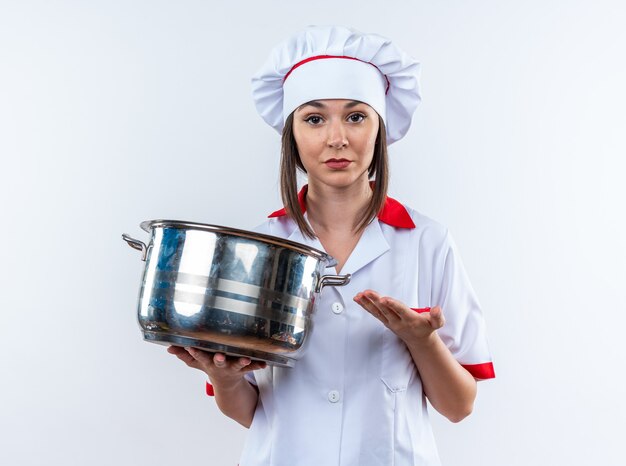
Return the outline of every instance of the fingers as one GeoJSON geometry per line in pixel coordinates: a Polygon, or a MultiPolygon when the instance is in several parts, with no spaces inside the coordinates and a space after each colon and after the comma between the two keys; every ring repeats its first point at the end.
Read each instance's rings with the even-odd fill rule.
{"type": "Polygon", "coordinates": [[[395,317],[400,320],[407,312],[407,307],[401,302],[389,297],[385,297],[380,299],[381,304],[395,317]]]}
{"type": "Polygon", "coordinates": [[[194,368],[198,368],[195,358],[190,354],[183,348],[174,346],[170,346],[167,350],[170,354],[174,354],[179,359],[189,366],[194,368]]]}
{"type": "Polygon", "coordinates": [[[390,319],[392,320],[397,319],[397,315],[382,302],[379,295],[377,293],[368,290],[367,292],[359,293],[354,297],[354,301],[356,302],[376,318],[380,320],[385,325],[389,324],[390,319]]]}
{"type": "Polygon", "coordinates": [[[236,359],[230,358],[230,361],[224,354],[220,353],[216,353],[213,357],[213,362],[216,368],[228,368],[232,369],[236,371],[240,371],[245,368],[251,364],[251,360],[245,357],[241,357],[236,359]]]}
{"type": "MultiPolygon", "coordinates": [[[[395,299],[388,297],[383,297],[374,291],[370,290],[359,293],[354,297],[354,301],[361,305],[365,309],[377,318],[387,325],[406,318],[413,319],[414,312],[403,303],[395,299]]],[[[425,322],[428,322],[432,329],[436,330],[442,328],[445,324],[445,319],[441,307],[436,306],[431,309],[429,313],[424,315],[425,322]]]]}
{"type": "MultiPolygon", "coordinates": [[[[205,359],[206,363],[209,364],[212,362],[216,367],[221,368],[225,367],[227,364],[226,356],[221,353],[216,353],[211,356],[207,355],[205,359]]],[[[194,353],[198,351],[192,348],[189,348],[188,351],[195,357],[194,353]]],[[[202,357],[200,354],[198,357],[202,357]]]]}
{"type": "Polygon", "coordinates": [[[438,306],[436,306],[430,309],[430,323],[432,328],[436,330],[442,328],[445,324],[445,320],[442,309],[438,306]]]}
{"type": "Polygon", "coordinates": [[[377,318],[379,314],[388,322],[392,322],[395,320],[401,319],[406,312],[406,306],[402,303],[390,297],[382,297],[377,293],[371,290],[367,290],[357,294],[354,300],[369,311],[377,318]],[[372,312],[372,307],[373,305],[374,312],[372,312]],[[368,309],[367,303],[370,305],[368,309]]]}
{"type": "Polygon", "coordinates": [[[263,369],[267,367],[267,363],[263,361],[253,361],[248,365],[241,370],[243,372],[248,372],[256,370],[263,369]]]}
{"type": "Polygon", "coordinates": [[[210,369],[214,367],[220,369],[230,368],[230,364],[225,354],[221,353],[211,353],[191,347],[184,347],[185,350],[199,364],[206,369],[210,369]]]}
{"type": "MultiPolygon", "coordinates": [[[[263,369],[268,365],[263,361],[253,361],[247,357],[241,357],[237,358],[233,357],[228,357],[222,353],[215,353],[212,358],[213,365],[217,368],[237,372],[249,372],[254,370],[263,369]]],[[[207,359],[211,359],[209,354],[207,359]]],[[[202,350],[200,353],[204,353],[202,350]]]]}
{"type": "Polygon", "coordinates": [[[222,353],[211,353],[191,347],[181,347],[171,346],[166,350],[170,353],[175,355],[189,366],[199,369],[208,370],[216,369],[237,372],[247,372],[264,368],[268,365],[262,361],[253,361],[249,358],[245,357],[228,357],[222,353]]]}
{"type": "Polygon", "coordinates": [[[181,351],[186,352],[184,349],[176,346],[169,346],[167,349],[168,353],[176,355],[179,354],[181,351]]]}

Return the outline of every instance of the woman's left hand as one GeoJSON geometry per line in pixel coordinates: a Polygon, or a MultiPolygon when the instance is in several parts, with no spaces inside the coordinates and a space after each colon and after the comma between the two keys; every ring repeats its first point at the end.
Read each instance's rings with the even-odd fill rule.
{"type": "Polygon", "coordinates": [[[445,324],[445,320],[441,308],[438,306],[431,308],[429,312],[419,313],[398,300],[388,297],[384,297],[372,290],[366,290],[353,297],[354,301],[360,305],[372,315],[379,320],[405,342],[414,341],[417,339],[427,340],[434,332],[445,324]]]}

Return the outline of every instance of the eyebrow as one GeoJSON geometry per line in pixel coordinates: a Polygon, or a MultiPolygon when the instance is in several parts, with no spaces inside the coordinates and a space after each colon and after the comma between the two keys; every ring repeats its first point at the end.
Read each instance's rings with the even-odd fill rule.
{"type": "MultiPolygon", "coordinates": [[[[307,106],[312,106],[318,108],[323,108],[327,107],[327,105],[320,101],[314,100],[309,102],[308,102],[300,106],[298,109],[299,110],[307,106]]],[[[349,102],[344,105],[344,108],[351,108],[360,104],[364,102],[354,100],[349,102]]]]}

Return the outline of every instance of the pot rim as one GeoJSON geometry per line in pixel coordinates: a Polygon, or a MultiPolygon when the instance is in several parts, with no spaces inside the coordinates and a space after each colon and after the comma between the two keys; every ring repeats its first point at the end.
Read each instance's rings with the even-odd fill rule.
{"type": "Polygon", "coordinates": [[[198,230],[232,235],[255,240],[287,248],[313,257],[319,260],[329,263],[333,263],[334,259],[326,253],[320,250],[301,243],[266,234],[256,233],[256,232],[217,225],[186,221],[159,219],[141,222],[140,227],[145,231],[149,233],[156,228],[172,228],[198,230]]]}

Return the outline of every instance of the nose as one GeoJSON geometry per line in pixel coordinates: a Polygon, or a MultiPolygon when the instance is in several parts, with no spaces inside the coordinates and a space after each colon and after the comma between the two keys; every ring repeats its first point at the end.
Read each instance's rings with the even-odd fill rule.
{"type": "Polygon", "coordinates": [[[331,120],[327,127],[327,143],[329,147],[336,149],[340,149],[344,148],[348,146],[348,138],[347,140],[345,129],[342,121],[331,120]]]}

